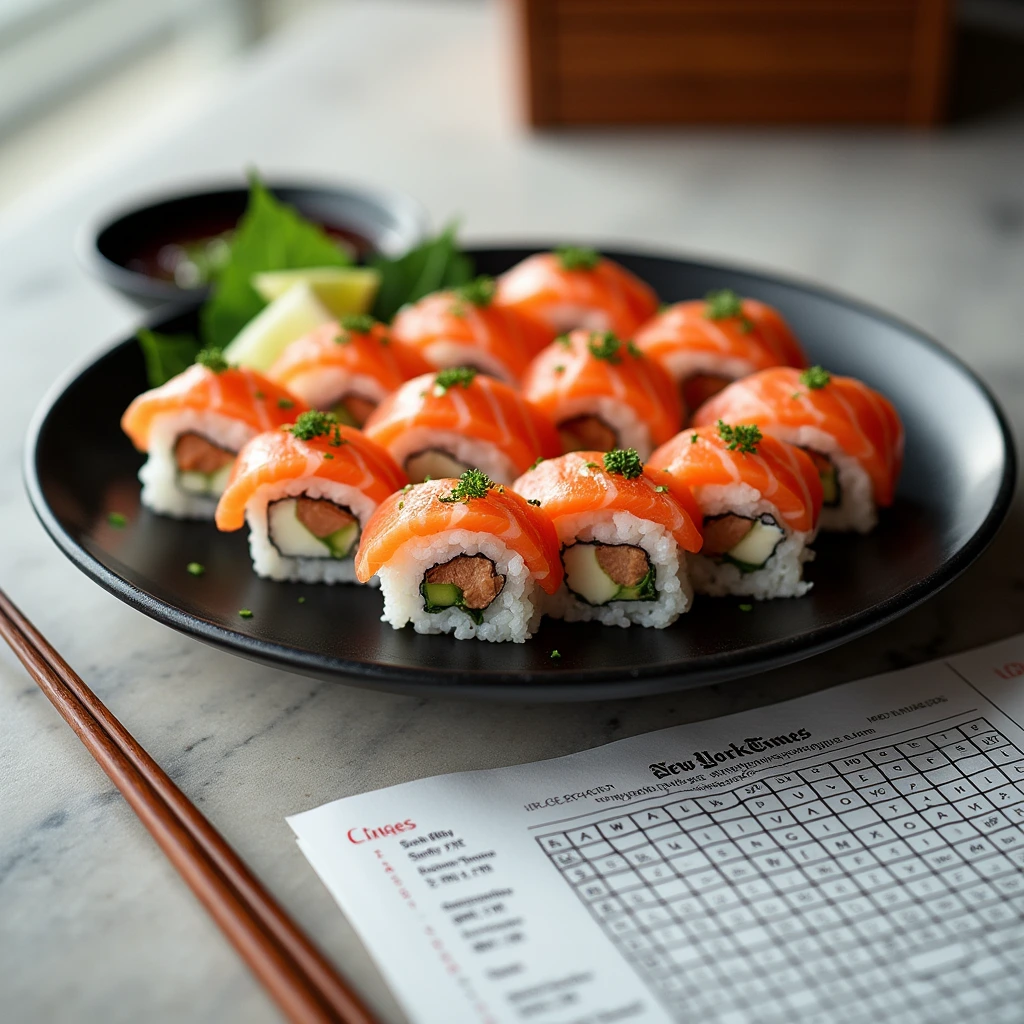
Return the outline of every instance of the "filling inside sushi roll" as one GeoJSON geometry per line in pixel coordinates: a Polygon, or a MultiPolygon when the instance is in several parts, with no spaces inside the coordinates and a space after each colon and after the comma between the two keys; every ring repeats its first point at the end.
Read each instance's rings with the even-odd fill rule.
{"type": "Polygon", "coordinates": [[[702,554],[720,563],[727,562],[737,567],[742,574],[764,569],[786,536],[772,514],[766,513],[756,517],[739,515],[732,512],[705,518],[702,554]]]}
{"type": "Polygon", "coordinates": [[[578,451],[609,451],[618,447],[618,436],[616,431],[597,415],[586,414],[564,420],[558,424],[557,429],[565,452],[578,451]]]}
{"type": "Polygon", "coordinates": [[[614,601],[648,601],[657,599],[656,571],[647,552],[641,547],[630,544],[606,544],[593,541],[578,541],[563,549],[562,558],[566,573],[566,586],[573,595],[590,605],[598,606],[614,601]]]}
{"type": "Polygon", "coordinates": [[[823,505],[828,508],[836,508],[842,503],[842,494],[837,467],[829,456],[809,448],[803,448],[814,464],[822,484],[823,492],[823,505]]]}
{"type": "Polygon", "coordinates": [[[734,378],[717,373],[697,371],[683,378],[680,382],[680,389],[685,409],[693,411],[733,382],[734,378]]]}
{"type": "Polygon", "coordinates": [[[343,559],[349,557],[354,551],[360,531],[359,520],[350,510],[326,498],[315,498],[303,495],[278,499],[270,503],[267,511],[268,539],[282,556],[294,558],[328,558],[343,559]]]}
{"type": "Polygon", "coordinates": [[[458,478],[471,467],[458,460],[449,452],[439,448],[428,448],[414,453],[405,458],[404,467],[411,482],[417,483],[427,480],[451,477],[458,478]]]}
{"type": "Polygon", "coordinates": [[[425,572],[420,587],[425,609],[428,613],[438,613],[453,608],[461,609],[477,624],[483,623],[483,613],[501,593],[505,583],[505,576],[497,572],[494,561],[482,553],[473,555],[459,555],[445,562],[434,565],[425,572]]]}
{"type": "Polygon", "coordinates": [[[198,432],[188,431],[179,435],[175,442],[173,452],[177,473],[177,483],[180,489],[189,494],[217,497],[225,490],[237,452],[217,444],[198,432]]]}

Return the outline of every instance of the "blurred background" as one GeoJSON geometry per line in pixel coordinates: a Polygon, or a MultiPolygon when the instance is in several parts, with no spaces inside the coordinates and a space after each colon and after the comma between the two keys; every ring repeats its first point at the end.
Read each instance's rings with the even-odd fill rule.
{"type": "MultiPolygon", "coordinates": [[[[1024,101],[1024,0],[507,0],[503,25],[517,124],[543,129],[597,124],[757,124],[884,125],[916,130],[1002,116],[1024,101]]],[[[343,0],[0,0],[0,212],[53,180],[114,159],[117,153],[169,128],[202,107],[223,75],[273,38],[299,30],[320,8],[345,6],[343,0]]],[[[460,0],[466,7],[495,6],[494,0],[460,0]]]]}

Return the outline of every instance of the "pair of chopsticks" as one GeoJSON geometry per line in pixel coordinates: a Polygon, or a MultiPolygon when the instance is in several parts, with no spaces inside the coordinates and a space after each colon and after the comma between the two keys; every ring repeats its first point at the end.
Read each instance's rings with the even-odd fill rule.
{"type": "Polygon", "coordinates": [[[375,1018],[221,836],[5,594],[0,589],[0,634],[118,789],[188,885],[289,1020],[297,1024],[374,1024],[375,1018]]]}

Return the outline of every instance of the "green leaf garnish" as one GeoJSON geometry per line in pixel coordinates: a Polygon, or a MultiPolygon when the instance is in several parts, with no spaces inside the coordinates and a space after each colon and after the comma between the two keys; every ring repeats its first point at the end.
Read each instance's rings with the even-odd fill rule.
{"type": "Polygon", "coordinates": [[[438,397],[445,395],[450,388],[457,386],[468,389],[479,372],[475,367],[450,367],[437,373],[435,377],[433,392],[438,397]]]}
{"type": "Polygon", "coordinates": [[[461,299],[481,308],[487,307],[493,300],[496,290],[496,283],[493,277],[486,275],[481,275],[469,282],[454,289],[457,296],[461,299]]]}
{"type": "Polygon", "coordinates": [[[738,609],[742,612],[749,612],[753,610],[753,606],[747,603],[743,603],[738,605],[738,609]]]}
{"type": "Polygon", "coordinates": [[[295,401],[286,397],[282,397],[277,400],[277,407],[283,410],[292,409],[295,405],[295,401]]]}
{"type": "Polygon", "coordinates": [[[309,410],[298,415],[294,425],[290,428],[290,432],[298,439],[306,441],[312,440],[318,437],[331,435],[340,438],[337,418],[333,413],[316,410],[309,410]]]}
{"type": "Polygon", "coordinates": [[[718,419],[717,428],[720,437],[726,444],[727,450],[738,451],[742,454],[756,454],[758,444],[762,439],[762,433],[756,425],[741,425],[731,426],[718,419]]]}
{"type": "Polygon", "coordinates": [[[487,475],[478,469],[469,469],[461,475],[457,484],[451,491],[450,495],[439,499],[444,503],[467,502],[472,499],[486,497],[488,490],[495,485],[487,475]]]}
{"type": "Polygon", "coordinates": [[[224,356],[222,350],[218,347],[208,347],[200,350],[195,357],[195,363],[203,366],[213,372],[218,374],[228,369],[229,365],[224,356]]]}
{"type": "Polygon", "coordinates": [[[637,358],[644,358],[644,352],[631,340],[627,342],[627,350],[632,357],[637,358]]]}
{"type": "Polygon", "coordinates": [[[567,246],[556,249],[555,254],[562,268],[568,271],[586,271],[593,270],[598,264],[601,258],[600,253],[592,248],[567,246]]]}
{"type": "Polygon", "coordinates": [[[147,378],[150,387],[158,387],[184,371],[195,362],[196,356],[200,349],[200,344],[196,338],[189,334],[162,334],[142,327],[136,334],[144,358],[147,378]]]}
{"type": "Polygon", "coordinates": [[[437,237],[428,240],[398,258],[377,257],[369,264],[382,275],[372,312],[379,321],[390,321],[399,308],[437,290],[456,287],[468,283],[473,277],[473,261],[458,249],[456,242],[456,225],[450,224],[437,237]]]}
{"type": "Polygon", "coordinates": [[[223,348],[237,335],[242,328],[267,305],[250,283],[254,274],[267,271],[350,265],[352,259],[318,226],[308,221],[292,208],[276,199],[266,188],[255,174],[251,174],[248,206],[235,231],[226,265],[217,273],[212,297],[203,307],[200,314],[201,332],[205,343],[223,348]]]}
{"type": "Polygon", "coordinates": [[[595,358],[603,360],[615,365],[621,362],[619,351],[623,343],[611,332],[600,333],[596,332],[591,334],[588,344],[588,349],[595,358]]]}
{"type": "Polygon", "coordinates": [[[253,613],[250,609],[244,608],[238,611],[239,616],[244,619],[250,619],[253,617],[253,613]]]}
{"type": "Polygon", "coordinates": [[[801,384],[811,390],[821,389],[827,386],[831,380],[831,374],[818,364],[803,371],[799,377],[801,384]]]}
{"type": "Polygon", "coordinates": [[[120,529],[125,527],[128,521],[126,516],[124,514],[117,512],[110,512],[107,517],[107,521],[112,527],[120,529]]]}
{"type": "Polygon", "coordinates": [[[738,318],[741,332],[748,333],[753,329],[753,325],[749,318],[743,313],[742,298],[738,294],[730,289],[722,289],[715,291],[709,292],[706,297],[705,317],[712,320],[738,318]]]}
{"type": "Polygon", "coordinates": [[[564,333],[557,336],[554,340],[556,343],[566,348],[570,348],[572,343],[568,333],[564,333]]]}
{"type": "Polygon", "coordinates": [[[339,320],[339,324],[343,330],[364,334],[372,330],[375,324],[374,318],[370,314],[351,313],[342,315],[339,320]]]}
{"type": "Polygon", "coordinates": [[[531,471],[537,468],[546,459],[542,456],[538,456],[534,462],[528,467],[531,471]]]}
{"type": "Polygon", "coordinates": [[[550,653],[549,657],[553,660],[557,660],[561,658],[561,654],[558,649],[553,649],[550,653]]]}
{"type": "Polygon", "coordinates": [[[643,464],[639,457],[638,452],[633,448],[617,449],[604,453],[603,458],[604,466],[607,472],[623,476],[628,479],[632,479],[641,475],[643,471],[643,464]]]}
{"type": "Polygon", "coordinates": [[[205,571],[205,566],[197,562],[189,562],[186,567],[186,571],[191,575],[197,577],[204,575],[205,571]]]}
{"type": "Polygon", "coordinates": [[[665,493],[669,491],[669,488],[665,485],[657,485],[655,488],[656,492],[661,493],[665,493]]]}

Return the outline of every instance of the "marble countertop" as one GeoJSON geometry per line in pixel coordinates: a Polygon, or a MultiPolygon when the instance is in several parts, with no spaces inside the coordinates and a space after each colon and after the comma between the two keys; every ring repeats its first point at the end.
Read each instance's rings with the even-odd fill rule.
{"type": "MultiPolygon", "coordinates": [[[[47,539],[28,507],[20,477],[21,446],[28,417],[60,370],[132,327],[137,314],[78,268],[71,249],[77,227],[103,207],[152,189],[238,175],[249,164],[264,172],[378,182],[419,196],[438,221],[459,213],[472,241],[553,238],[651,246],[788,271],[876,303],[930,331],[977,369],[995,390],[1019,434],[1024,418],[1024,110],[934,135],[869,132],[594,131],[530,137],[518,126],[500,5],[367,0],[330,6],[231,73],[200,117],[158,136],[143,150],[29,203],[0,225],[0,306],[3,328],[5,399],[0,411],[0,582],[357,985],[386,1022],[403,1018],[364,950],[294,844],[284,816],[346,794],[447,771],[496,766],[567,753],[641,731],[753,707],[1007,636],[1024,628],[1024,573],[1017,563],[1024,513],[1018,503],[1001,535],[975,566],[935,599],[875,634],[791,668],[708,689],[649,699],[566,706],[506,705],[392,695],[323,683],[252,665],[173,633],[123,605],[80,575],[47,539]]],[[[0,985],[7,1021],[265,1021],[278,1014],[92,760],[4,647],[0,652],[0,985]]]]}

